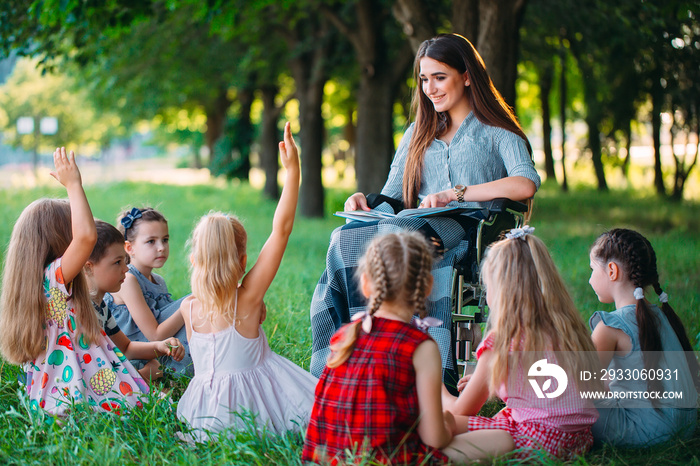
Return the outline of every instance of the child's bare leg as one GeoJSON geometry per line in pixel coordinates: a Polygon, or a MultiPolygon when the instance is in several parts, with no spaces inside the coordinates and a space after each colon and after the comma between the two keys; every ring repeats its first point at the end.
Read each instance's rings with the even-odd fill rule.
{"type": "Polygon", "coordinates": [[[442,450],[452,461],[458,462],[468,462],[471,460],[491,458],[495,456],[500,456],[515,449],[515,444],[510,434],[506,431],[495,429],[488,429],[486,430],[478,430],[456,435],[450,444],[442,450]]]}
{"type": "Polygon", "coordinates": [[[154,381],[161,377],[163,374],[160,368],[160,363],[157,359],[153,359],[148,362],[144,367],[138,370],[138,371],[142,378],[148,382],[154,381]]]}

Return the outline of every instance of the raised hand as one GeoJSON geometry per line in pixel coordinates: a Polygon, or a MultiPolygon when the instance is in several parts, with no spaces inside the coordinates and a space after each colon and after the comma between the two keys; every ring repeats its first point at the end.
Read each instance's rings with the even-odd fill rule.
{"type": "Polygon", "coordinates": [[[72,184],[76,184],[82,187],[82,181],[80,172],[75,162],[75,155],[73,151],[67,156],[65,148],[61,147],[56,149],[53,155],[54,160],[55,170],[50,173],[53,177],[57,179],[61,184],[67,188],[72,184]]]}
{"type": "Polygon", "coordinates": [[[279,142],[279,146],[280,158],[283,166],[288,170],[291,168],[299,168],[298,149],[292,135],[289,122],[285,123],[284,136],[284,140],[279,142]]]}

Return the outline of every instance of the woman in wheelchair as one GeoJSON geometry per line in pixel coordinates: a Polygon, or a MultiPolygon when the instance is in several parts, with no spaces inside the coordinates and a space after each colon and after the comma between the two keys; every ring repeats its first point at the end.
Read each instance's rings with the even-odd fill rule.
{"type": "MultiPolygon", "coordinates": [[[[391,212],[405,208],[444,206],[448,204],[464,207],[479,207],[481,202],[499,198],[508,198],[519,201],[531,198],[539,187],[540,179],[534,167],[529,143],[513,112],[493,85],[480,56],[468,40],[456,34],[446,34],[424,41],[415,57],[414,76],[417,83],[412,105],[416,121],[405,131],[392,164],[388,179],[380,195],[367,197],[361,193],[354,193],[345,203],[345,211],[377,209],[391,212]]],[[[377,234],[405,229],[420,232],[437,245],[441,255],[432,270],[435,285],[428,301],[428,314],[444,322],[442,326],[429,330],[440,348],[444,380],[454,386],[457,379],[452,352],[450,295],[453,265],[462,261],[473,244],[474,219],[458,216],[419,218],[399,217],[373,222],[350,222],[332,232],[327,258],[327,266],[318,283],[311,302],[311,320],[313,336],[311,372],[319,376],[330,353],[329,341],[334,332],[354,314],[365,310],[366,301],[354,279],[358,261],[369,241],[377,234]]]]}

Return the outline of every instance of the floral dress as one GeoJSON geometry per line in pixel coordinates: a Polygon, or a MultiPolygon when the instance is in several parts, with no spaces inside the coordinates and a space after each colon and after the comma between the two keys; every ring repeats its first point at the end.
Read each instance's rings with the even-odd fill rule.
{"type": "Polygon", "coordinates": [[[75,402],[86,402],[96,410],[121,412],[125,408],[141,405],[141,396],[149,392],[149,387],[123,354],[102,330],[97,342],[88,344],[83,334],[78,332],[70,287],[64,283],[61,266],[61,257],[46,267],[44,278],[44,289],[47,301],[45,329],[45,351],[34,360],[25,364],[27,390],[31,408],[36,411],[40,408],[53,415],[63,415],[75,402]]]}

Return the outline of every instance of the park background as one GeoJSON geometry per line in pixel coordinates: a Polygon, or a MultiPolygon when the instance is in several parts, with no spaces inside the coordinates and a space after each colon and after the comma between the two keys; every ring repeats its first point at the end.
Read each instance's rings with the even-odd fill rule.
{"type": "MultiPolygon", "coordinates": [[[[189,292],[186,240],[198,217],[212,209],[236,212],[244,221],[251,237],[249,251],[253,260],[269,232],[279,186],[277,146],[284,120],[290,120],[301,150],[303,181],[297,222],[283,264],[266,300],[270,312],[265,327],[274,350],[308,369],[311,339],[308,310],[312,290],[323,269],[329,234],[342,220],[331,215],[356,188],[368,193],[382,188],[397,141],[410,120],[411,62],[417,44],[439,32],[458,32],[468,37],[482,54],[494,82],[517,113],[533,145],[536,165],[545,183],[536,198],[532,224],[549,247],[585,320],[596,310],[613,308],[599,303],[588,285],[588,248],[598,233],[618,225],[638,229],[650,238],[658,253],[661,283],[686,326],[696,350],[700,346],[699,197],[697,159],[700,92],[700,27],[696,2],[668,1],[471,0],[465,1],[210,1],[22,1],[10,0],[0,4],[0,243],[4,249],[18,214],[37,197],[66,195],[48,174],[52,149],[60,145],[76,150],[94,215],[112,222],[124,206],[153,205],[168,217],[172,240],[171,257],[162,271],[175,297],[189,292]],[[18,131],[18,118],[31,118],[33,129],[18,131]]],[[[268,438],[240,432],[235,438],[193,448],[179,443],[172,433],[181,429],[169,404],[154,399],[144,410],[122,418],[77,412],[61,426],[45,424],[17,395],[19,369],[2,364],[0,394],[0,418],[7,426],[0,435],[0,457],[7,462],[108,463],[176,462],[287,464],[298,462],[300,437],[268,438]]],[[[588,454],[580,464],[698,463],[699,434],[692,439],[635,451],[607,448],[588,454]]],[[[185,382],[175,382],[174,399],[185,382]]]]}

